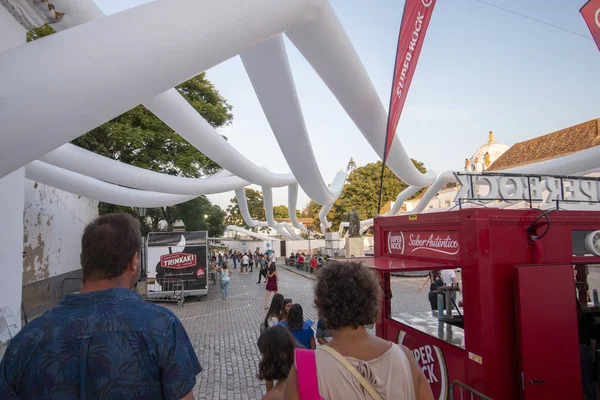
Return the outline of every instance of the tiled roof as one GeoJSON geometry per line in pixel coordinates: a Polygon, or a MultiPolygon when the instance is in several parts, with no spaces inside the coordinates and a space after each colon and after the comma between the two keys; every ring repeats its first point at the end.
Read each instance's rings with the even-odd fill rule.
{"type": "Polygon", "coordinates": [[[600,118],[599,118],[542,136],[515,144],[494,162],[486,171],[490,171],[501,170],[561,157],[588,149],[600,145],[600,118]]]}

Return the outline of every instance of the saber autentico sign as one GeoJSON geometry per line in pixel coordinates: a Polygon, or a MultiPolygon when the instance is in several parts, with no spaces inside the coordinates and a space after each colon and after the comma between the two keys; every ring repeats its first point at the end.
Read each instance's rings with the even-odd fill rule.
{"type": "Polygon", "coordinates": [[[589,28],[592,35],[600,51],[600,0],[590,0],[581,8],[580,12],[589,28]]]}

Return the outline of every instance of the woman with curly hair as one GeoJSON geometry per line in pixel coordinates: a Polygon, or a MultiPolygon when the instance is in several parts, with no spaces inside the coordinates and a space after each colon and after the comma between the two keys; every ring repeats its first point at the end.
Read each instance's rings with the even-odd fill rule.
{"type": "Polygon", "coordinates": [[[316,345],[314,335],[312,328],[312,322],[308,321],[304,321],[303,314],[303,310],[301,304],[293,304],[290,308],[286,321],[280,323],[279,325],[286,327],[301,346],[307,349],[315,349],[316,345]]]}
{"type": "Polygon", "coordinates": [[[275,385],[266,395],[262,397],[262,400],[283,400],[284,396],[287,377],[294,361],[294,351],[296,347],[295,341],[287,329],[280,326],[276,326],[268,329],[262,333],[258,340],[258,348],[261,355],[261,360],[258,367],[258,379],[272,382],[277,381],[275,385]]]}
{"type": "Polygon", "coordinates": [[[376,321],[380,306],[382,291],[378,278],[368,267],[356,262],[330,262],[317,273],[317,282],[315,288],[315,304],[320,318],[323,318],[333,338],[329,343],[313,352],[302,350],[296,350],[296,364],[292,367],[287,382],[285,400],[301,400],[297,387],[305,387],[313,382],[323,399],[366,400],[374,399],[433,400],[432,391],[421,369],[409,349],[371,334],[367,331],[366,326],[372,326],[376,321]],[[316,378],[314,365],[316,360],[316,378]]]}

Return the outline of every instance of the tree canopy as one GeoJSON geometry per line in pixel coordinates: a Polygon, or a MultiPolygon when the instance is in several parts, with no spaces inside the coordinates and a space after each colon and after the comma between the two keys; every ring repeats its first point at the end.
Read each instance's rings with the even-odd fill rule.
{"type": "MultiPolygon", "coordinates": [[[[249,188],[245,188],[245,194],[250,215],[254,220],[265,221],[266,217],[265,215],[263,195],[261,191],[249,188]]],[[[227,215],[225,219],[226,225],[233,225],[245,227],[246,229],[250,229],[243,219],[236,196],[230,199],[230,204],[227,208],[227,215]]]]}

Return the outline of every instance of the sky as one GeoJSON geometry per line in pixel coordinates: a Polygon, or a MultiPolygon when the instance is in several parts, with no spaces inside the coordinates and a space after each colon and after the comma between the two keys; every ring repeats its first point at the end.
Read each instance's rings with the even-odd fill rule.
{"type": "MultiPolygon", "coordinates": [[[[579,11],[585,0],[438,0],[397,131],[410,157],[424,162],[426,167],[438,171],[462,169],[466,158],[487,141],[489,131],[494,131],[495,140],[509,145],[600,117],[600,54],[579,11]],[[576,33],[572,33],[514,14],[519,13],[576,33]],[[485,2],[516,12],[511,13],[490,5],[485,2]]],[[[329,185],[338,170],[344,169],[351,157],[361,166],[379,159],[332,94],[293,45],[286,38],[286,44],[304,116],[315,154],[324,180],[329,185]]],[[[398,34],[404,2],[400,0],[330,0],[361,58],[384,105],[388,106],[398,34]]],[[[234,147],[255,163],[274,172],[290,172],[238,56],[234,57],[207,71],[207,76],[233,107],[234,123],[220,130],[234,147]]],[[[105,13],[110,14],[148,2],[144,0],[94,0],[105,13]]],[[[225,208],[234,192],[208,196],[215,203],[225,208]]],[[[287,204],[287,188],[274,189],[274,204],[287,204]]],[[[302,208],[310,199],[300,190],[298,207],[302,208]]]]}

